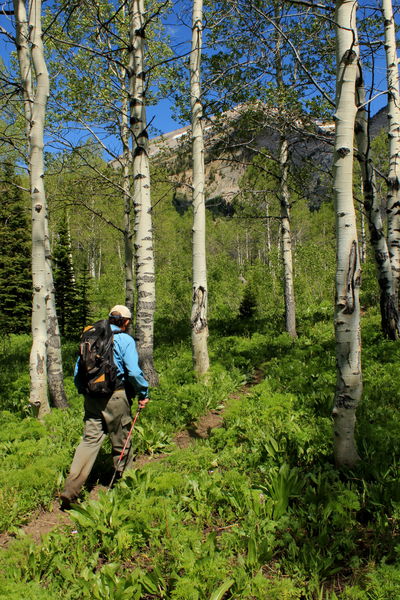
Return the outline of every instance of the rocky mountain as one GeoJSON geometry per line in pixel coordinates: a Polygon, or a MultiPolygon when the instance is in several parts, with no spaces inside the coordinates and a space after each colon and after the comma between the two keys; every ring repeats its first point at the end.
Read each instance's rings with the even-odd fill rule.
{"type": "MultiPolygon", "coordinates": [[[[276,160],[278,155],[280,137],[283,125],[289,141],[291,171],[295,174],[308,165],[309,176],[300,183],[302,193],[308,200],[311,207],[316,207],[330,195],[332,154],[334,134],[334,122],[294,120],[288,124],[287,116],[282,117],[273,109],[266,109],[262,104],[250,107],[242,105],[224,113],[220,118],[204,119],[206,186],[206,201],[209,206],[222,205],[224,211],[230,211],[229,207],[240,192],[240,181],[252,159],[260,151],[276,160]]],[[[166,168],[176,185],[175,202],[178,210],[184,210],[190,205],[191,163],[191,128],[189,125],[150,139],[150,155],[152,162],[166,168]]],[[[373,116],[370,126],[371,138],[377,137],[382,128],[387,127],[387,107],[384,107],[373,116]]]]}
{"type": "MultiPolygon", "coordinates": [[[[250,107],[240,106],[226,113],[217,119],[209,119],[204,123],[206,183],[206,194],[208,205],[214,205],[218,201],[227,207],[240,192],[240,180],[253,157],[261,151],[276,160],[278,155],[281,131],[284,123],[286,134],[289,140],[291,165],[294,172],[298,171],[307,164],[314,165],[313,171],[315,175],[302,185],[303,191],[312,199],[316,194],[326,196],[326,190],[321,188],[321,182],[330,168],[334,127],[332,123],[293,121],[288,125],[275,110],[267,109],[261,105],[250,107]]],[[[187,126],[150,140],[150,155],[154,164],[165,165],[177,184],[177,202],[185,204],[185,199],[190,200],[188,191],[191,180],[191,127],[187,126]]]]}

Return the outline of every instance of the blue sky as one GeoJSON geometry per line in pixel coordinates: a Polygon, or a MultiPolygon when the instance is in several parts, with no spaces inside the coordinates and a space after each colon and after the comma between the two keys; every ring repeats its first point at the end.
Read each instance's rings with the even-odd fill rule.
{"type": "MultiPolygon", "coordinates": [[[[365,68],[364,73],[367,88],[373,85],[374,90],[371,94],[371,111],[373,115],[388,103],[386,93],[382,93],[386,88],[386,62],[383,46],[378,53],[377,51],[373,72],[373,76],[369,69],[365,68]],[[374,79],[372,85],[372,76],[374,79]]],[[[171,37],[176,43],[180,51],[182,48],[182,43],[187,48],[190,43],[190,37],[191,33],[187,23],[190,23],[190,4],[185,0],[177,0],[176,5],[183,3],[185,7],[184,19],[187,25],[182,25],[176,18],[176,11],[166,18],[164,24],[171,37]]],[[[155,107],[148,107],[148,121],[153,120],[154,127],[158,129],[161,133],[165,133],[183,126],[184,124],[174,119],[170,100],[163,100],[155,107]]],[[[370,0],[359,0],[359,10],[358,14],[360,31],[362,26],[362,22],[365,16],[372,16],[380,6],[381,2],[370,3],[370,0]],[[365,10],[369,11],[369,15],[364,12],[365,10]]],[[[400,9],[398,0],[393,0],[393,8],[395,12],[395,16],[397,31],[400,32],[400,9]]],[[[372,35],[383,35],[383,28],[378,30],[372,30],[372,35]]],[[[203,34],[207,36],[207,29],[203,34]]]]}
{"type": "MultiPolygon", "coordinates": [[[[148,121],[152,120],[152,125],[156,131],[154,135],[161,133],[166,133],[182,126],[182,123],[178,122],[173,116],[172,104],[170,100],[166,99],[161,101],[155,106],[151,106],[147,107],[147,113],[148,121]]],[[[12,17],[4,15],[0,11],[0,57],[7,67],[10,63],[10,55],[14,48],[13,44],[5,32],[13,33],[12,17]]],[[[166,23],[167,29],[171,36],[177,40],[181,30],[173,20],[166,23]]],[[[8,2],[7,8],[11,8],[12,2],[8,2]]]]}
{"type": "MultiPolygon", "coordinates": [[[[171,102],[168,98],[159,102],[157,106],[152,106],[148,107],[147,112],[148,122],[152,122],[154,133],[165,133],[178,128],[185,124],[178,121],[174,118],[171,102]]],[[[190,4],[187,0],[183,0],[186,11],[184,15],[186,24],[180,21],[180,16],[184,13],[172,13],[167,16],[164,23],[177,48],[177,52],[180,52],[183,47],[187,48],[190,41],[190,28],[187,23],[190,23],[190,4]]],[[[383,53],[376,63],[374,72],[375,76],[375,87],[384,90],[385,88],[386,71],[383,53]]],[[[8,65],[9,55],[13,45],[4,35],[0,35],[0,55],[8,65]]],[[[386,96],[382,95],[374,100],[372,113],[374,113],[386,104],[386,96]]],[[[9,31],[12,29],[9,17],[0,14],[0,26],[9,31]]],[[[370,75],[366,72],[367,84],[370,80],[370,75]]],[[[367,4],[361,0],[360,5],[367,4]]],[[[176,2],[174,7],[178,7],[178,2],[176,2]]],[[[7,3],[11,6],[11,2],[7,3]]]]}
{"type": "Polygon", "coordinates": [[[152,124],[156,130],[160,131],[160,133],[167,133],[176,129],[182,127],[182,124],[173,118],[172,113],[171,102],[168,100],[162,100],[156,106],[152,107],[148,107],[147,112],[148,122],[152,121],[152,124]]]}

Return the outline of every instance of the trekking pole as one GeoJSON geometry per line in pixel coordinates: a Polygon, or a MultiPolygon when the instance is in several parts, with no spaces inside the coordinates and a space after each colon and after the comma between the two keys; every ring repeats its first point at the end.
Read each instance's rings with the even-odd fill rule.
{"type": "Polygon", "coordinates": [[[114,471],[113,476],[107,490],[108,491],[110,490],[113,484],[118,471],[118,468],[124,456],[124,454],[130,439],[132,435],[133,430],[138,417],[142,409],[143,408],[139,407],[138,408],[133,421],[129,432],[125,442],[122,450],[118,459],[117,464],[114,471]]]}

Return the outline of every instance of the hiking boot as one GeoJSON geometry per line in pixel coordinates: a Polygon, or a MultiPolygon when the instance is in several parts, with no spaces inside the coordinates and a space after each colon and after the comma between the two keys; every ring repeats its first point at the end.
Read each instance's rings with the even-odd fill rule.
{"type": "Polygon", "coordinates": [[[74,501],[76,499],[70,498],[67,494],[63,493],[60,496],[60,510],[63,511],[69,510],[71,509],[71,505],[74,501]]]}

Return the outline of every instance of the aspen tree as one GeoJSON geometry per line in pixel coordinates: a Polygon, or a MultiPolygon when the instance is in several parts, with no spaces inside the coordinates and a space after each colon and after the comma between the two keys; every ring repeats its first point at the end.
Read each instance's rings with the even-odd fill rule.
{"type": "MultiPolygon", "coordinates": [[[[127,88],[127,78],[128,74],[126,65],[127,57],[126,51],[123,51],[121,58],[122,65],[115,65],[110,62],[110,68],[119,84],[120,88],[121,107],[119,120],[120,138],[122,146],[122,155],[120,159],[122,171],[122,184],[124,203],[123,232],[124,242],[124,261],[125,283],[125,304],[134,314],[134,258],[132,217],[133,201],[131,181],[132,180],[131,173],[132,161],[130,145],[129,110],[129,96],[127,88]]],[[[122,6],[123,23],[127,22],[126,9],[126,5],[122,6]]],[[[108,47],[111,49],[110,40],[107,40],[108,47]]]]}
{"type": "Polygon", "coordinates": [[[335,126],[334,169],[334,186],[336,222],[336,248],[337,256],[336,279],[335,321],[337,372],[336,392],[333,411],[334,425],[334,455],[337,466],[353,466],[359,459],[354,437],[356,418],[356,409],[362,395],[360,320],[359,295],[361,276],[357,229],[353,197],[353,148],[355,119],[357,110],[355,94],[359,51],[356,26],[357,0],[337,0],[335,13],[337,74],[335,126]]]}
{"type": "MultiPolygon", "coordinates": [[[[360,220],[361,236],[361,240],[360,257],[361,263],[363,266],[366,262],[367,258],[367,241],[365,227],[365,213],[363,209],[364,208],[361,208],[360,213],[360,220]]],[[[363,189],[362,192],[363,194],[363,189]]]]}
{"type": "MultiPolygon", "coordinates": [[[[135,135],[131,135],[129,123],[129,63],[131,53],[129,47],[131,1],[122,4],[111,0],[102,1],[80,2],[73,5],[56,0],[54,8],[57,15],[47,33],[50,40],[51,59],[49,63],[51,75],[54,80],[52,91],[52,107],[62,106],[62,115],[58,114],[58,122],[66,126],[65,136],[72,148],[75,142],[70,139],[70,132],[73,127],[85,130],[102,148],[106,155],[111,157],[115,176],[111,177],[78,148],[74,149],[104,184],[107,190],[114,188],[112,202],[122,199],[124,208],[123,221],[119,223],[120,210],[116,210],[112,219],[104,219],[94,207],[94,214],[116,230],[124,239],[125,304],[132,309],[135,301],[134,252],[134,187],[132,177],[133,160],[130,145],[135,146],[135,135]]],[[[161,86],[156,85],[160,78],[165,82],[172,67],[164,61],[173,54],[160,18],[169,5],[168,0],[162,3],[147,0],[145,5],[146,53],[144,57],[145,67],[151,78],[150,86],[146,75],[146,104],[155,102],[162,94],[161,86]]],[[[90,262],[92,276],[97,278],[98,272],[91,257],[90,262]]],[[[89,212],[92,208],[87,201],[85,206],[89,212]]]]}
{"type": "Polygon", "coordinates": [[[208,303],[207,274],[206,264],[205,237],[206,222],[205,217],[205,201],[204,146],[202,116],[203,112],[201,97],[200,70],[202,45],[203,13],[203,0],[193,0],[192,27],[192,43],[190,59],[190,85],[192,136],[192,157],[193,179],[192,183],[193,191],[192,201],[193,205],[193,218],[192,241],[193,245],[192,266],[193,289],[191,321],[192,329],[192,346],[194,369],[199,374],[205,374],[209,368],[209,361],[207,341],[208,335],[207,309],[208,303]]]}
{"type": "Polygon", "coordinates": [[[50,410],[47,395],[47,378],[51,398],[54,405],[61,408],[67,406],[64,388],[60,337],[56,312],[50,248],[48,233],[47,206],[44,185],[43,144],[45,111],[49,92],[49,79],[43,49],[41,23],[41,3],[34,0],[29,1],[29,20],[26,11],[25,2],[21,0],[14,0],[14,11],[16,23],[16,45],[21,77],[28,147],[28,157],[32,206],[32,275],[33,283],[32,334],[33,338],[30,361],[31,392],[30,401],[41,419],[50,410]],[[43,302],[45,314],[43,323],[43,302]],[[33,75],[36,83],[34,90],[33,75]],[[41,365],[46,362],[46,369],[41,365]]]}
{"type": "Polygon", "coordinates": [[[47,338],[46,300],[47,290],[45,240],[46,201],[43,180],[43,140],[45,109],[49,93],[49,79],[43,55],[41,23],[41,0],[30,0],[29,5],[29,21],[26,16],[25,6],[23,0],[15,0],[14,5],[16,20],[18,54],[24,95],[25,113],[29,115],[29,168],[32,205],[32,270],[33,292],[32,319],[32,344],[30,356],[30,379],[31,383],[30,402],[35,408],[39,417],[44,417],[50,410],[47,394],[47,352],[46,348],[47,338]],[[30,94],[31,70],[32,66],[36,77],[36,90],[34,95],[30,94]]]}
{"type": "MultiPolygon", "coordinates": [[[[290,219],[290,209],[288,185],[289,155],[288,157],[288,142],[285,133],[285,125],[283,125],[283,132],[280,137],[279,154],[280,182],[280,187],[279,191],[281,212],[281,241],[284,282],[285,318],[286,330],[292,338],[297,338],[296,325],[295,302],[294,287],[291,228],[290,219]]],[[[281,51],[282,37],[280,31],[277,31],[276,36],[275,63],[277,83],[280,94],[284,91],[284,83],[282,69],[282,62],[281,51]]],[[[279,24],[279,7],[275,2],[274,6],[275,18],[279,24]]],[[[279,108],[284,112],[284,107],[279,108]]]]}
{"type": "Polygon", "coordinates": [[[143,0],[132,0],[130,7],[130,51],[128,72],[129,76],[130,111],[130,126],[132,138],[133,181],[134,191],[136,272],[137,303],[136,318],[136,337],[141,366],[146,378],[151,386],[158,385],[158,376],[154,366],[153,355],[154,333],[155,291],[155,275],[150,187],[150,173],[148,149],[148,137],[146,115],[146,94],[144,60],[145,30],[145,9],[143,0]]]}
{"type": "MultiPolygon", "coordinates": [[[[22,88],[27,143],[28,145],[32,116],[33,94],[32,72],[31,59],[29,44],[29,35],[28,20],[25,3],[25,0],[13,0],[16,34],[15,38],[22,88]]],[[[28,153],[29,155],[29,146],[28,153]]]]}
{"type": "Polygon", "coordinates": [[[399,335],[399,318],[393,286],[393,277],[387,244],[381,216],[380,205],[377,194],[374,168],[370,154],[370,143],[368,129],[368,114],[366,106],[366,96],[361,64],[359,61],[358,75],[356,85],[356,100],[358,108],[356,118],[355,129],[357,145],[357,157],[360,165],[365,209],[367,214],[371,243],[374,251],[380,294],[381,325],[383,333],[390,339],[395,340],[399,335]]]}
{"type": "Polygon", "coordinates": [[[397,306],[398,302],[400,271],[400,97],[398,63],[395,26],[392,4],[391,0],[382,0],[382,7],[384,19],[385,41],[388,91],[389,151],[389,164],[387,206],[388,230],[388,243],[393,275],[393,288],[397,306]]]}
{"type": "Polygon", "coordinates": [[[288,140],[282,135],[280,143],[279,164],[280,162],[280,188],[279,192],[280,196],[281,216],[281,246],[284,280],[285,320],[286,330],[292,338],[297,338],[296,325],[295,300],[294,289],[293,264],[292,251],[292,240],[290,222],[290,208],[288,186],[288,140]]]}
{"type": "Polygon", "coordinates": [[[61,339],[58,318],[56,310],[56,303],[54,282],[52,264],[52,256],[50,246],[47,211],[46,209],[45,231],[46,283],[47,281],[46,300],[47,334],[47,343],[46,347],[47,353],[47,369],[48,387],[51,403],[58,408],[66,408],[68,405],[64,387],[64,380],[61,349],[61,339]]]}
{"type": "Polygon", "coordinates": [[[122,100],[120,134],[123,148],[122,161],[123,180],[124,212],[124,258],[125,280],[125,305],[130,309],[133,315],[134,309],[134,261],[132,221],[132,210],[133,202],[131,190],[131,153],[129,145],[129,108],[128,97],[125,88],[125,74],[126,70],[123,66],[124,73],[121,76],[122,90],[122,100]]]}

